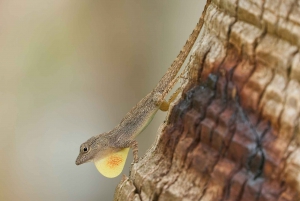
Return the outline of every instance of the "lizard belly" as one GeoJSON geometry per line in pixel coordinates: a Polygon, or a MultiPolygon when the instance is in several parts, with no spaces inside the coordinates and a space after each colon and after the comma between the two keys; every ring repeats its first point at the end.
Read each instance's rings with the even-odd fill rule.
{"type": "Polygon", "coordinates": [[[143,120],[139,126],[138,126],[136,130],[133,134],[131,138],[133,139],[141,133],[149,124],[153,119],[155,115],[158,110],[158,107],[157,109],[150,113],[145,117],[144,122],[143,120]]]}

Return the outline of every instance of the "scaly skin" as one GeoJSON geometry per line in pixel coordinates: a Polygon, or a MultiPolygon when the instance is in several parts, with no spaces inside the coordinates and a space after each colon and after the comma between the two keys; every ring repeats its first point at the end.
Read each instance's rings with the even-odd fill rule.
{"type": "Polygon", "coordinates": [[[109,132],[100,134],[91,138],[81,145],[79,155],[76,161],[76,166],[91,161],[100,160],[124,149],[124,148],[133,148],[134,162],[138,162],[137,146],[137,142],[134,140],[136,136],[140,134],[151,121],[156,113],[164,102],[165,97],[173,87],[176,81],[176,76],[188,55],[196,40],[204,23],[204,17],[208,6],[211,0],[208,0],[203,12],[195,28],[183,48],[166,73],[161,79],[155,88],[129,111],[117,126],[109,132]]]}

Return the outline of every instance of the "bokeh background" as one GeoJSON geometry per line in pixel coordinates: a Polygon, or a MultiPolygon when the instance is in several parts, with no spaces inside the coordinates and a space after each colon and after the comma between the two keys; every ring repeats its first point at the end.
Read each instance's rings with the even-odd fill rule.
{"type": "MultiPolygon", "coordinates": [[[[92,136],[112,129],[131,108],[154,87],[175,58],[193,29],[203,9],[205,1],[199,0],[164,0],[129,0],[125,1],[91,0],[84,1],[64,0],[43,1],[39,0],[0,0],[0,151],[0,200],[22,201],[99,200],[103,201],[112,200],[115,188],[121,178],[108,179],[99,174],[93,163],[76,166],[75,161],[79,151],[80,144],[92,136]]],[[[154,141],[158,127],[164,119],[165,113],[159,112],[150,125],[138,138],[140,150],[139,154],[141,157],[154,141]]],[[[132,160],[131,152],[123,173],[128,175],[128,168],[132,160]]]]}

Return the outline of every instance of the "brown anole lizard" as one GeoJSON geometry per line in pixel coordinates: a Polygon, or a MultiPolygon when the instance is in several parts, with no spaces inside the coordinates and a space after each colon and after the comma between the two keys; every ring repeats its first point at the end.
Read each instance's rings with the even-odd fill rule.
{"type": "Polygon", "coordinates": [[[135,163],[138,162],[138,146],[135,137],[142,132],[151,121],[155,114],[160,109],[164,111],[168,110],[168,103],[164,99],[177,81],[176,76],[188,55],[196,40],[204,23],[204,17],[208,6],[211,0],[207,0],[207,2],[203,12],[195,28],[177,57],[169,68],[166,73],[161,79],[155,88],[131,109],[117,126],[109,132],[100,134],[89,139],[80,146],[80,152],[76,160],[76,166],[93,160],[99,172],[105,176],[110,178],[118,176],[121,172],[124,166],[128,154],[129,148],[132,148],[135,163]]]}

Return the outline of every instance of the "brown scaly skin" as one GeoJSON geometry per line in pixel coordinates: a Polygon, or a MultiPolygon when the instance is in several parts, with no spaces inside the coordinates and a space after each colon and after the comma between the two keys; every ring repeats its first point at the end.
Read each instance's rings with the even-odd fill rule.
{"type": "Polygon", "coordinates": [[[198,36],[203,25],[206,10],[211,0],[207,0],[207,3],[201,16],[196,26],[183,48],[166,73],[161,79],[155,88],[125,115],[121,122],[114,129],[107,133],[100,134],[91,138],[81,145],[79,155],[76,161],[76,166],[96,159],[102,159],[110,154],[121,150],[128,147],[132,148],[134,157],[134,162],[138,162],[138,153],[137,142],[135,141],[135,137],[142,132],[151,121],[156,113],[160,108],[161,106],[167,104],[164,100],[165,97],[175,84],[177,80],[176,76],[188,55],[198,36]]]}

